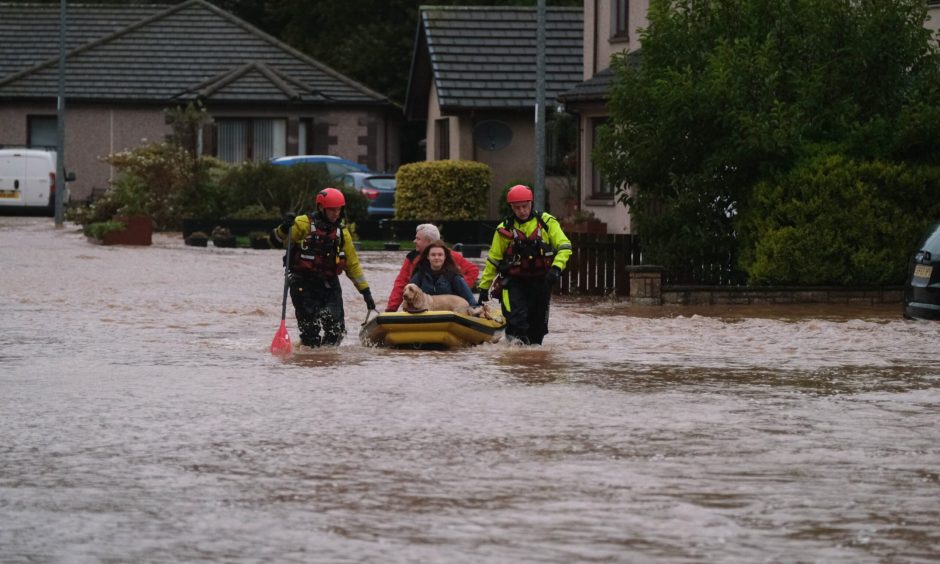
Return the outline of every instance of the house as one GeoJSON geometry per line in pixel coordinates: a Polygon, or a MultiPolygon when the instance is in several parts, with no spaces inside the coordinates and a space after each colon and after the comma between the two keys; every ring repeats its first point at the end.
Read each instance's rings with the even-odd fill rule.
{"type": "Polygon", "coordinates": [[[616,201],[615,187],[604,179],[594,165],[591,157],[598,129],[607,122],[608,114],[606,105],[613,72],[610,66],[611,56],[626,50],[632,52],[640,49],[639,30],[647,25],[646,15],[649,0],[584,0],[584,52],[583,81],[572,89],[560,94],[559,101],[564,104],[565,110],[577,114],[580,122],[578,147],[579,181],[581,188],[581,209],[592,214],[607,225],[608,233],[632,233],[628,209],[616,201]]]}
{"type": "MultiPolygon", "coordinates": [[[[583,82],[558,96],[566,110],[577,114],[580,120],[579,159],[579,181],[581,188],[581,209],[592,213],[600,220],[607,223],[609,233],[632,233],[628,209],[616,202],[614,187],[600,175],[591,158],[597,130],[609,118],[606,106],[610,84],[613,77],[610,62],[612,56],[623,51],[638,52],[640,48],[639,31],[648,25],[646,14],[649,6],[649,0],[584,0],[584,23],[583,82]]],[[[925,26],[936,32],[940,27],[940,0],[927,0],[928,19],[925,26]]]]}
{"type": "MultiPolygon", "coordinates": [[[[201,138],[201,151],[232,163],[298,154],[335,154],[379,170],[393,170],[399,163],[399,134],[401,109],[384,96],[344,76],[204,0],[189,0],[176,5],[70,4],[67,9],[65,96],[65,168],[78,176],[71,188],[72,199],[84,199],[95,189],[106,188],[114,172],[100,157],[152,141],[162,141],[170,131],[163,110],[198,99],[215,120],[201,138]]],[[[56,145],[59,4],[17,4],[0,2],[0,146],[52,146],[56,145]]]]}
{"type": "MultiPolygon", "coordinates": [[[[405,119],[426,122],[426,160],[456,159],[477,161],[489,165],[493,173],[493,187],[488,208],[491,217],[496,217],[501,189],[509,183],[532,183],[535,177],[536,145],[534,121],[537,43],[537,13],[534,7],[460,7],[426,6],[421,8],[405,106],[405,119]]],[[[582,81],[582,10],[575,8],[546,8],[546,95],[546,113],[553,110],[555,96],[582,81]]],[[[546,183],[553,201],[561,197],[561,189],[553,190],[547,178],[546,183]]],[[[550,203],[549,209],[558,209],[560,205],[550,203]]]]}

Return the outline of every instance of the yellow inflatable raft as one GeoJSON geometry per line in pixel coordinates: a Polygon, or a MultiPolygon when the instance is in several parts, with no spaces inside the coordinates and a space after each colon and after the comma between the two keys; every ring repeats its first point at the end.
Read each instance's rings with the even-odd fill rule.
{"type": "Polygon", "coordinates": [[[360,341],[367,346],[409,347],[420,348],[452,348],[476,345],[487,342],[496,342],[502,337],[505,321],[501,318],[494,320],[461,314],[450,311],[426,311],[421,313],[393,312],[380,313],[366,323],[360,331],[360,341]]]}

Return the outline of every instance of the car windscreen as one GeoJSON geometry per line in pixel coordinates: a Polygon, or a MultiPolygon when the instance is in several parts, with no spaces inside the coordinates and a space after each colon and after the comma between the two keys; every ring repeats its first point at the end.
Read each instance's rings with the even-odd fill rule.
{"type": "Polygon", "coordinates": [[[940,254],[940,222],[933,225],[928,231],[922,244],[918,250],[925,250],[934,255],[940,254]]]}

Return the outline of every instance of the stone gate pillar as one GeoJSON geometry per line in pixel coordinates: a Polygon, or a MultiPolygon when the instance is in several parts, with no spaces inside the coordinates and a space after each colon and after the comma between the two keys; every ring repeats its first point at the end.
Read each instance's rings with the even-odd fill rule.
{"type": "Polygon", "coordinates": [[[631,303],[642,305],[662,305],[662,283],[664,268],[659,266],[649,265],[626,266],[627,272],[629,276],[629,298],[631,303]]]}

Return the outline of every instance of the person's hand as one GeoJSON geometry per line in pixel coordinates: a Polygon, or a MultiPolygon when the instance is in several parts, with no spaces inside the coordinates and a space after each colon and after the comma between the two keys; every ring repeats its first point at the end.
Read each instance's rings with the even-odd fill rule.
{"type": "Polygon", "coordinates": [[[481,289],[479,295],[478,301],[478,305],[482,305],[487,301],[489,300],[489,296],[488,289],[481,289]]]}
{"type": "Polygon", "coordinates": [[[376,310],[376,305],[373,298],[371,294],[371,290],[369,288],[365,288],[361,293],[365,303],[367,306],[368,310],[376,310]]]}
{"type": "Polygon", "coordinates": [[[296,215],[290,212],[284,215],[280,228],[283,232],[289,235],[292,227],[294,223],[296,215]]]}
{"type": "Polygon", "coordinates": [[[552,266],[545,276],[545,286],[549,288],[553,287],[560,279],[561,275],[561,271],[557,266],[552,266]]]}

